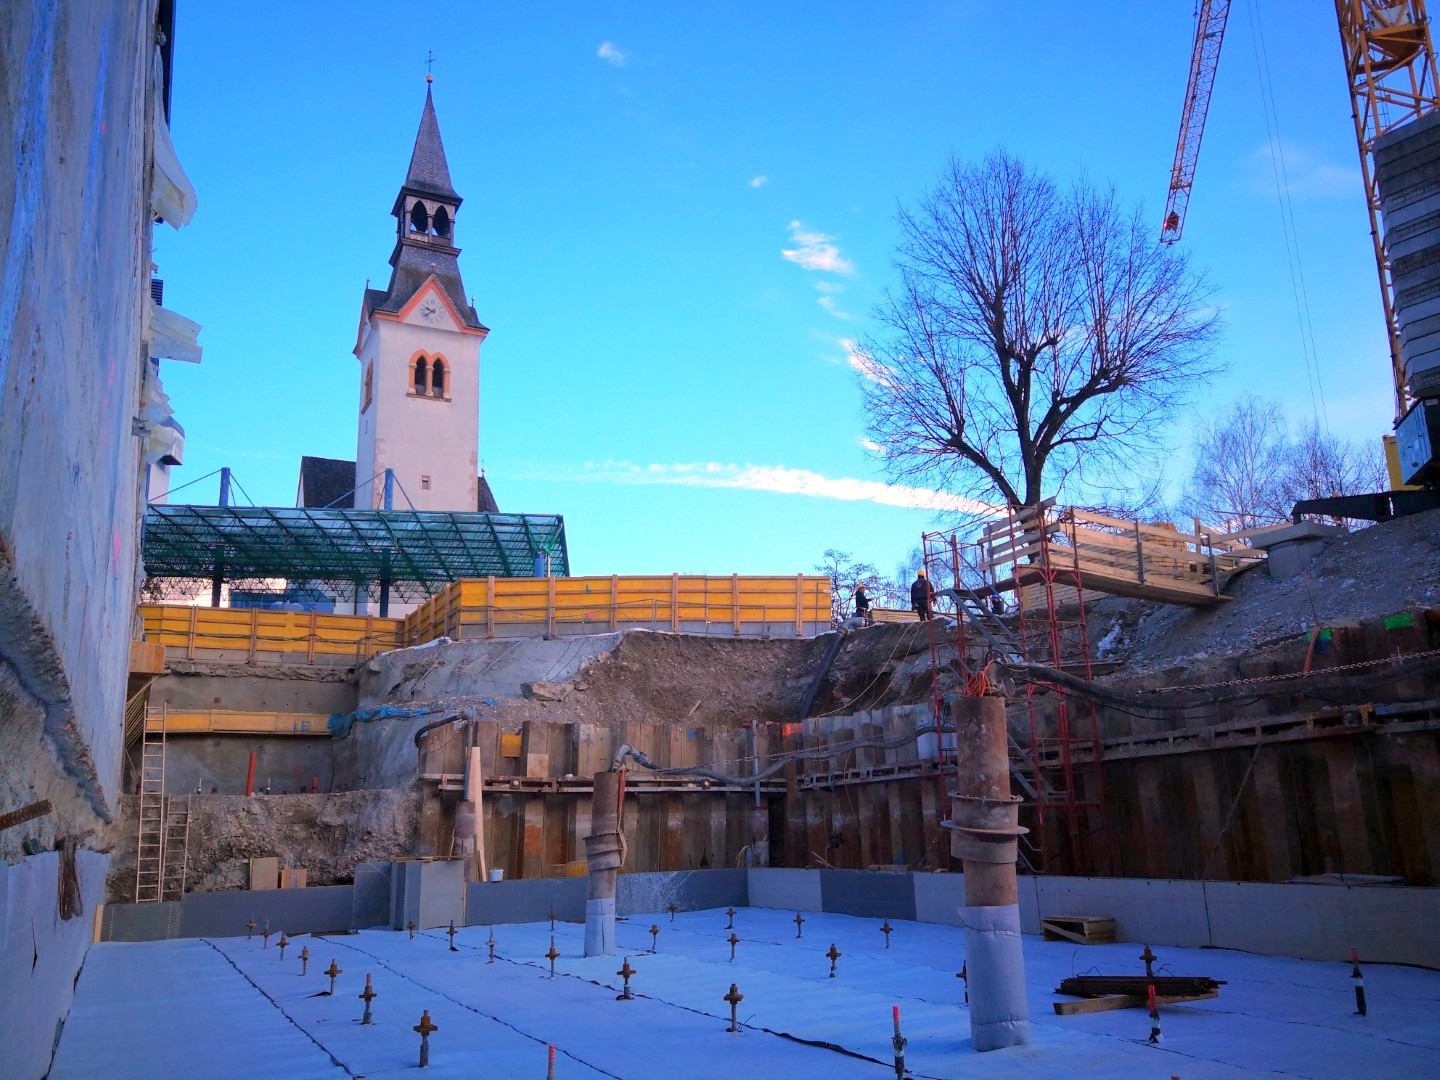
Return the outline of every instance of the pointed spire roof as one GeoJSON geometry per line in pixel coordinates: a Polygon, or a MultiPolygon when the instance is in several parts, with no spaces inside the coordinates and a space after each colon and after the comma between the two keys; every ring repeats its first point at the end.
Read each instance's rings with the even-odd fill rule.
{"type": "Polygon", "coordinates": [[[430,87],[427,83],[427,94],[405,184],[406,188],[458,202],[459,198],[452,186],[430,87]]]}

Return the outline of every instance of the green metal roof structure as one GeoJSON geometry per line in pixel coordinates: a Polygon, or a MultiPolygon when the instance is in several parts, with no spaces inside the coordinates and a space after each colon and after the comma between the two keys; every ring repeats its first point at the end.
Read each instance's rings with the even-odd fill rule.
{"type": "Polygon", "coordinates": [[[152,579],[204,582],[284,581],[324,584],[347,596],[359,588],[375,598],[383,594],[405,601],[421,601],[452,582],[464,578],[536,576],[536,556],[548,556],[551,575],[570,575],[562,516],[397,510],[285,508],[237,506],[152,505],[146,512],[142,551],[146,574],[152,579]]]}

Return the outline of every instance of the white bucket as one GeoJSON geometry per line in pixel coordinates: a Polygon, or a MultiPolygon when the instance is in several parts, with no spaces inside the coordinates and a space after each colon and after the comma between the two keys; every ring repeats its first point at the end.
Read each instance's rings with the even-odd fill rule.
{"type": "Polygon", "coordinates": [[[489,882],[501,882],[504,878],[504,873],[503,869],[491,869],[489,872],[489,882]]]}

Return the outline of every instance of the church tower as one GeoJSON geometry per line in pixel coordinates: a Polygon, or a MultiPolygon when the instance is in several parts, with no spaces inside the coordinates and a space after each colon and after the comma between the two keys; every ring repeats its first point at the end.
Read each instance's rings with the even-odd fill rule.
{"type": "Polygon", "coordinates": [[[429,86],[408,172],[391,211],[398,224],[388,288],[365,290],[355,354],[359,361],[361,385],[354,504],[359,509],[383,505],[385,469],[393,470],[396,485],[392,505],[397,509],[474,512],[481,501],[477,471],[479,428],[479,348],[488,331],[467,301],[459,269],[456,227],[461,199],[452,186],[429,86]]]}

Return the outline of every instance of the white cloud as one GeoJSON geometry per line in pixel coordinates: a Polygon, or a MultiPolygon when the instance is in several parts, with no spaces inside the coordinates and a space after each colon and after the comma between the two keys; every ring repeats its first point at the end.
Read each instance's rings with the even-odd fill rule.
{"type": "Polygon", "coordinates": [[[853,339],[841,339],[837,342],[845,351],[847,364],[864,378],[881,385],[893,385],[895,377],[892,369],[868,356],[853,339]]]}
{"type": "Polygon", "coordinates": [[[768,176],[764,175],[757,175],[749,181],[749,186],[753,188],[759,188],[768,183],[768,176]]]}
{"type": "Polygon", "coordinates": [[[861,438],[858,441],[860,446],[870,452],[877,454],[884,455],[885,451],[884,447],[869,438],[861,438]]]}
{"type": "Polygon", "coordinates": [[[830,314],[843,320],[849,320],[852,318],[851,314],[839,309],[836,301],[832,295],[823,295],[818,298],[818,303],[830,314]]]}
{"type": "Polygon", "coordinates": [[[840,293],[844,291],[844,285],[826,280],[822,280],[814,283],[816,290],[825,293],[840,293]]]}
{"type": "Polygon", "coordinates": [[[596,56],[617,67],[625,67],[629,59],[629,54],[625,52],[609,41],[603,41],[597,50],[596,56]]]}
{"type": "Polygon", "coordinates": [[[673,485],[707,488],[757,491],[924,510],[975,513],[995,512],[995,508],[966,497],[927,489],[854,478],[831,478],[808,470],[777,466],[712,462],[639,464],[623,461],[588,464],[580,471],[567,474],[567,479],[642,485],[673,485]]]}
{"type": "Polygon", "coordinates": [[[797,219],[788,225],[795,248],[782,250],[782,257],[805,269],[847,275],[854,274],[854,266],[841,256],[830,235],[808,229],[797,219]]]}

